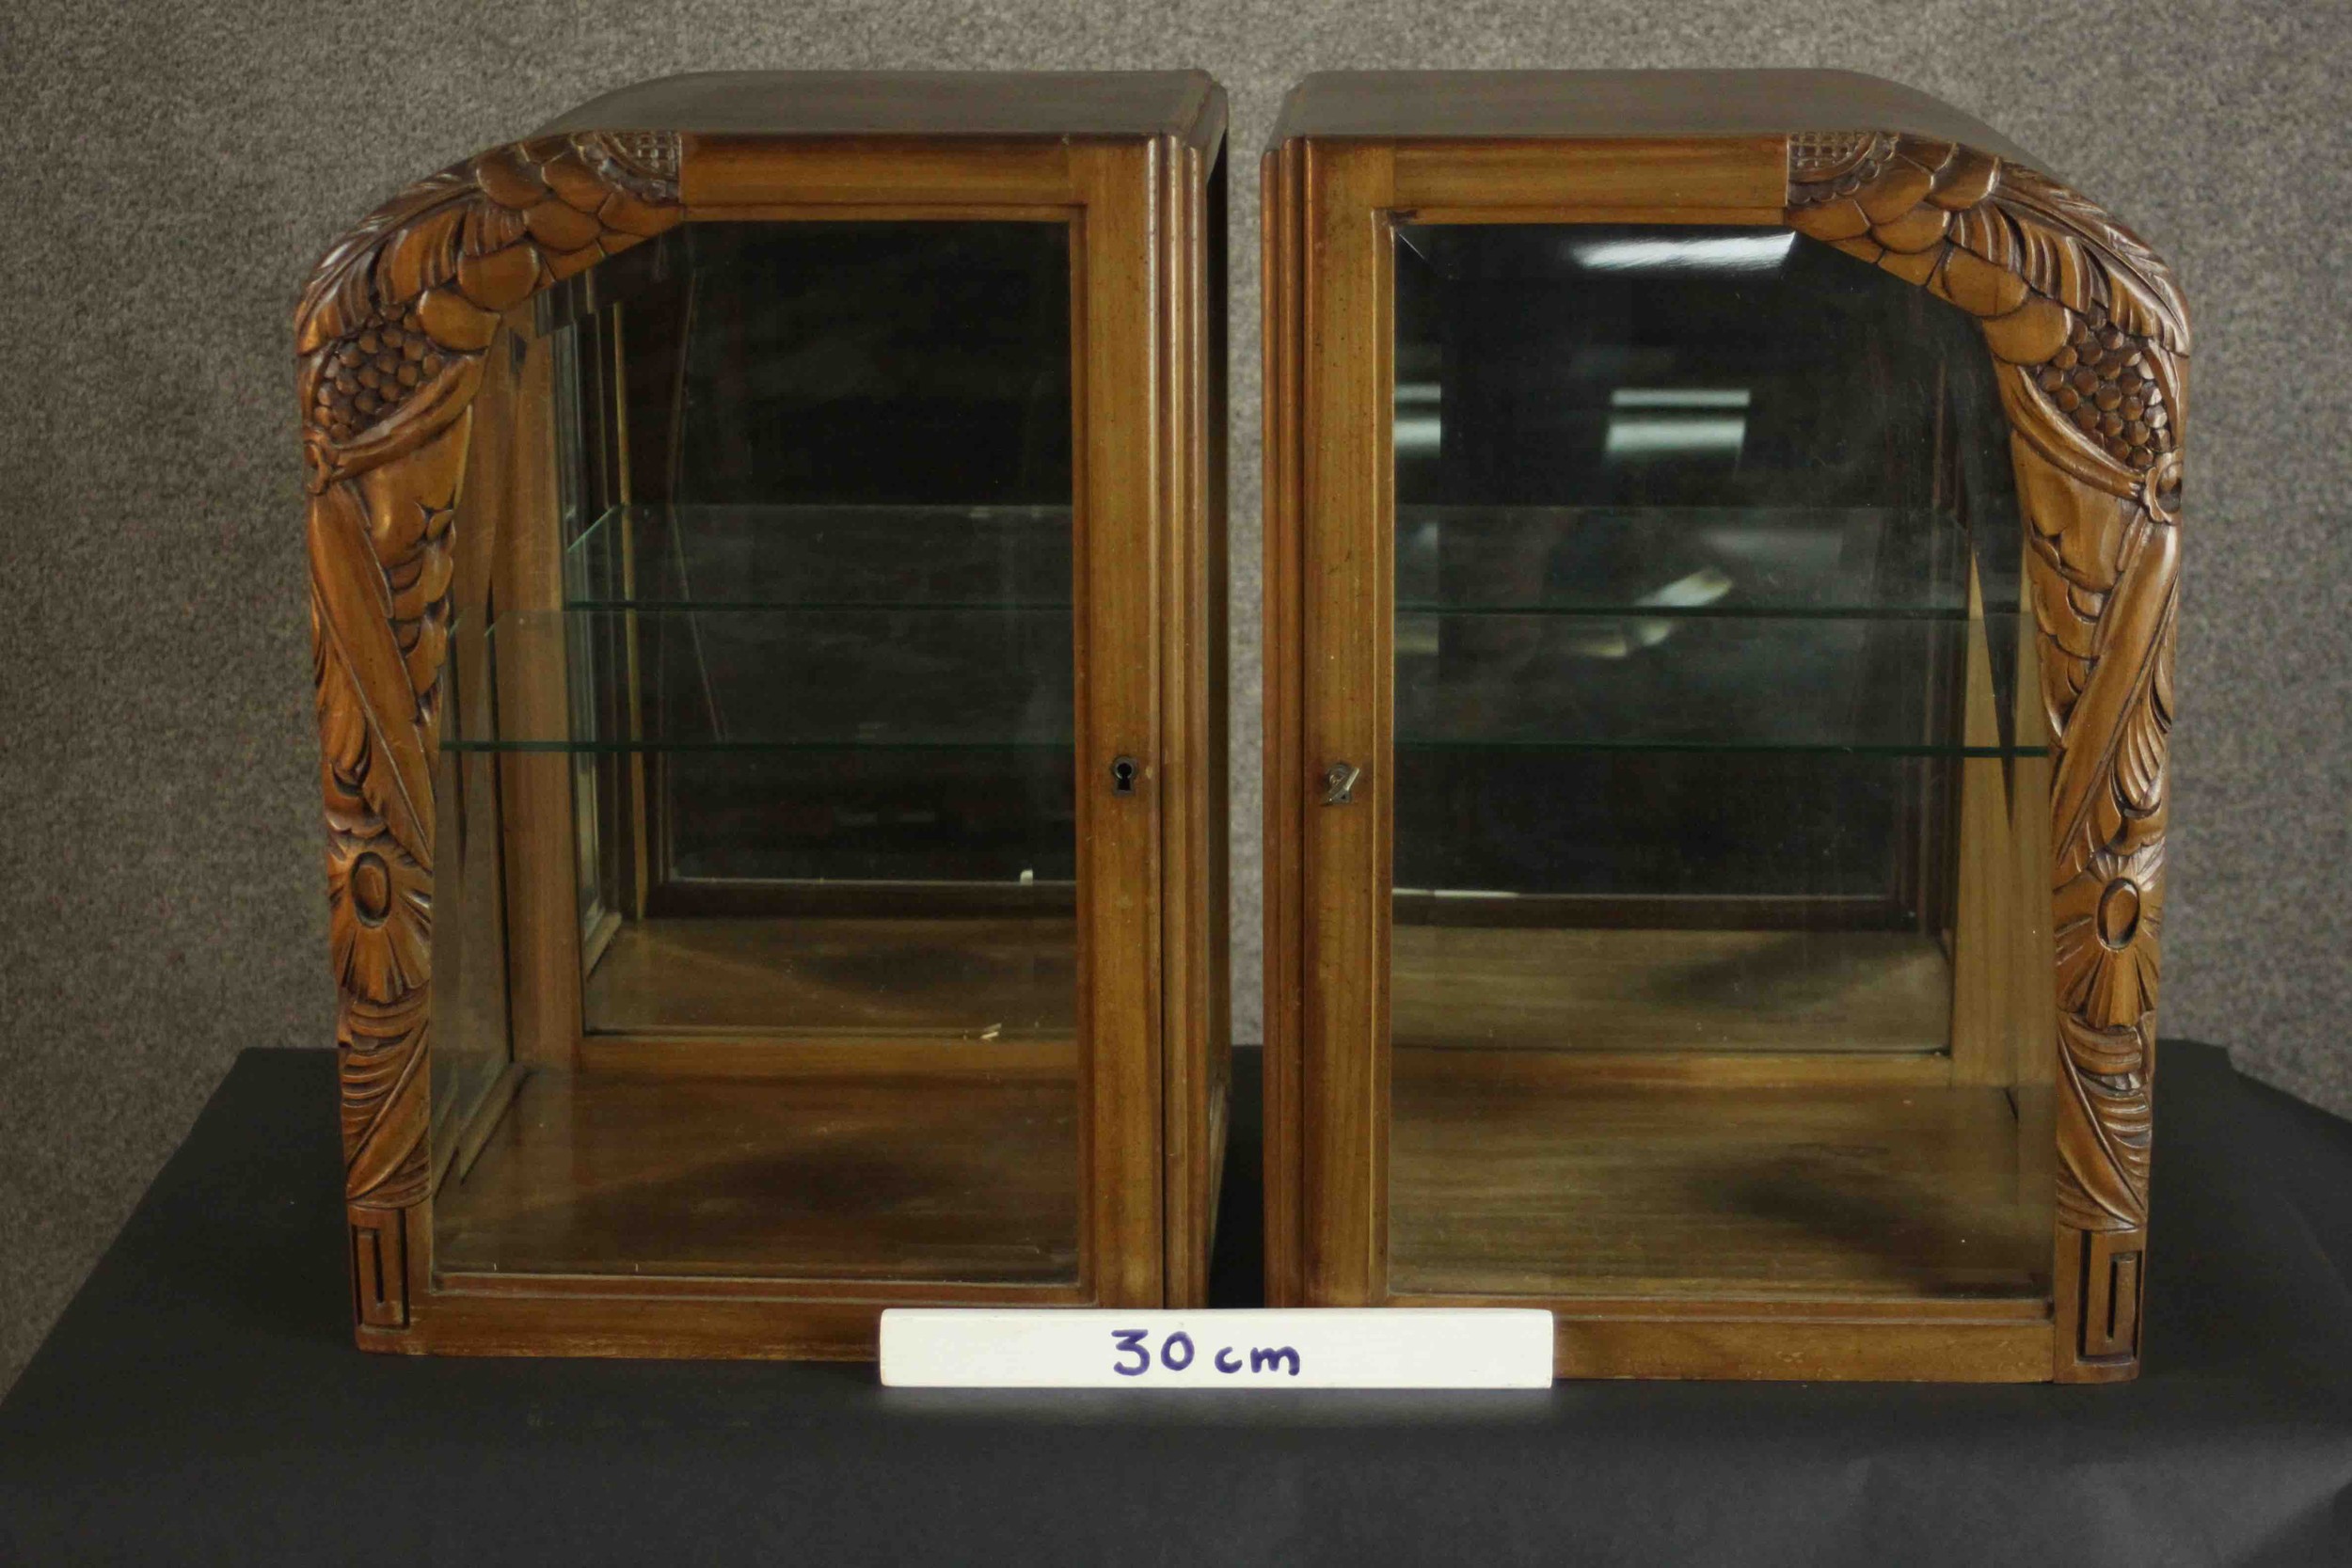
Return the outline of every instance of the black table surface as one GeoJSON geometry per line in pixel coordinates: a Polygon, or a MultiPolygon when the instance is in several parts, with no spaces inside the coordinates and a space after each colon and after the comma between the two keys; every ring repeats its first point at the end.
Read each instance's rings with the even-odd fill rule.
{"type": "MultiPolygon", "coordinates": [[[[2145,1372],[2134,1385],[2100,1387],[1583,1383],[1503,1394],[885,1391],[868,1365],[421,1359],[363,1355],[349,1344],[330,1057],[320,1052],[245,1053],[0,1409],[0,1561],[735,1563],[786,1561],[1462,1563],[1518,1560],[1692,1563],[2352,1563],[2352,1126],[2238,1077],[2214,1048],[2169,1042],[2163,1053],[2145,1372]]],[[[1248,1303],[1257,1285],[1254,1106],[1243,1101],[1219,1249],[1218,1302],[1248,1303]]]]}

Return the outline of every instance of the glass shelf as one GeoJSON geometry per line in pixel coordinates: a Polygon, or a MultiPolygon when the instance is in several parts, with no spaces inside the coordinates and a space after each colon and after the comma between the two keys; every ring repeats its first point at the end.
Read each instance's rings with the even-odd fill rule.
{"type": "Polygon", "coordinates": [[[2046,764],[1824,751],[1728,753],[1708,748],[1401,748],[1391,768],[1395,810],[1393,884],[1411,919],[1453,923],[1585,922],[1745,930],[1829,926],[1884,929],[1883,916],[1929,858],[1902,828],[1963,781],[1999,793],[2010,776],[2045,771],[2046,764]],[[1689,900],[1690,910],[1605,913],[1544,901],[1689,900]]]}
{"type": "Polygon", "coordinates": [[[1560,740],[1419,740],[1401,738],[1395,742],[1399,751],[1434,752],[1525,752],[1574,753],[1701,754],[1736,754],[1765,753],[1776,755],[1892,758],[2010,758],[2047,756],[2049,748],[1994,744],[1979,746],[1925,742],[1914,744],[1860,744],[1697,740],[1685,741],[1564,739],[1560,740]]]}
{"type": "Polygon", "coordinates": [[[1851,506],[1399,505],[1396,548],[1398,612],[1610,614],[1636,612],[1656,617],[1965,618],[1967,602],[1956,573],[1936,569],[1953,546],[1949,519],[1928,508],[1851,506]]]}
{"type": "Polygon", "coordinates": [[[1867,605],[1774,608],[1771,607],[1652,604],[1636,601],[1581,604],[1524,603],[1467,604],[1438,601],[1400,601],[1396,607],[1398,614],[1460,618],[1489,616],[1561,616],[1636,618],[1647,621],[1721,619],[1827,621],[1849,620],[1893,621],[1902,620],[1963,621],[1969,618],[1965,609],[1903,608],[1867,605]]]}
{"type": "MultiPolygon", "coordinates": [[[[1069,610],[1053,605],[651,604],[633,609],[509,612],[485,635],[482,653],[501,673],[501,701],[453,711],[442,743],[453,752],[1067,752],[1073,744],[1069,610]],[[555,680],[594,661],[621,675],[607,687],[635,697],[585,715],[573,700],[516,701],[516,683],[555,680]],[[881,719],[864,696],[880,683],[901,694],[881,719]]],[[[1951,735],[1948,709],[1931,703],[1934,686],[1988,648],[2032,636],[2030,621],[2017,614],[1684,614],[1582,606],[1573,610],[1399,611],[1396,744],[1400,750],[1780,752],[1967,757],[2044,756],[2047,744],[2015,736],[2008,704],[1995,703],[1996,730],[1951,735]]]]}
{"type": "Polygon", "coordinates": [[[961,614],[1051,610],[1067,620],[1073,605],[1072,517],[1067,506],[820,505],[637,505],[614,506],[594,521],[565,550],[564,604],[577,610],[727,608],[740,610],[887,608],[961,614]]]}
{"type": "Polygon", "coordinates": [[[1782,752],[1901,756],[2043,755],[2046,745],[2020,742],[2005,704],[1994,703],[1991,720],[1963,734],[1953,704],[1936,700],[1986,648],[2033,635],[2023,616],[1676,616],[1621,610],[1613,612],[1398,613],[1395,740],[1400,749],[1782,752]]]}
{"type": "Polygon", "coordinates": [[[573,739],[469,736],[444,739],[444,748],[453,752],[589,755],[648,753],[689,755],[760,754],[779,752],[910,753],[1002,753],[1009,756],[1069,752],[1070,742],[1009,742],[986,740],[898,740],[755,738],[701,741],[627,737],[573,739]]]}
{"type": "Polygon", "coordinates": [[[611,752],[829,750],[846,752],[926,751],[1068,752],[1073,741],[1071,613],[1052,606],[992,607],[993,621],[921,606],[653,606],[629,610],[582,610],[509,612],[484,638],[483,655],[499,676],[497,703],[453,712],[445,721],[444,747],[455,751],[611,752]],[[590,712],[577,676],[598,669],[598,699],[590,712]],[[536,704],[524,698],[535,685],[564,692],[536,704]]]}

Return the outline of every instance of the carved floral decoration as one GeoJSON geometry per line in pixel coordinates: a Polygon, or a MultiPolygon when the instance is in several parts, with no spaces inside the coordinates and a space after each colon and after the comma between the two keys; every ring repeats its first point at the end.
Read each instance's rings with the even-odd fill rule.
{"type": "Polygon", "coordinates": [[[2166,267],[2135,234],[2037,170],[1949,142],[1881,133],[1827,133],[1791,137],[1788,222],[1795,229],[1927,289],[1978,317],[1994,359],[2009,423],[2040,638],[2042,699],[2057,760],[2052,794],[2055,975],[2061,1056],[2058,1217],[2082,1231],[2135,1231],[2146,1224],[2152,1072],[2177,607],[2180,448],[2188,336],[2184,302],[2166,267]]]}
{"type": "Polygon", "coordinates": [[[322,750],[331,949],[337,984],[347,1200],[355,1211],[388,1212],[416,1204],[427,1189],[427,1073],[436,767],[451,605],[453,528],[476,390],[504,312],[548,285],[679,223],[678,137],[669,133],[585,133],[545,137],[496,150],[417,183],[371,214],[320,262],[294,315],[308,482],[314,670],[322,750]]]}

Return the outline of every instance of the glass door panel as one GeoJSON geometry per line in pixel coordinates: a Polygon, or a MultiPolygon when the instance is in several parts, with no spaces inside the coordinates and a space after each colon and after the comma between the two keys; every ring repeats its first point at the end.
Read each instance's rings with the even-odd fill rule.
{"type": "Polygon", "coordinates": [[[2022,579],[2023,544],[1992,365],[1972,321],[1916,288],[1788,231],[1663,226],[1404,225],[1396,232],[1394,661],[1389,1287],[1397,1293],[2034,1298],[2046,1294],[2051,1212],[2044,843],[2048,766],[2022,579]]]}
{"type": "Polygon", "coordinates": [[[511,532],[474,641],[486,689],[445,720],[445,751],[495,767],[503,783],[506,914],[517,1006],[510,1088],[445,1175],[437,1200],[437,1263],[445,1271],[1075,1284],[1079,1270],[1073,341],[1069,229],[1058,222],[692,223],[542,294],[533,330],[518,329],[513,419],[485,420],[501,466],[529,473],[534,406],[551,483],[498,522],[511,532]]]}

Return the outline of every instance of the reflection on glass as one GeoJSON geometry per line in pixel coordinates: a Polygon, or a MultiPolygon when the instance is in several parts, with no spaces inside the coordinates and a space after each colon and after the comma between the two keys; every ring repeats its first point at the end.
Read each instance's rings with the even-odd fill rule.
{"type": "Polygon", "coordinates": [[[2045,856],[2047,778],[2018,518],[1992,365],[1971,321],[1923,291],[1790,232],[1705,228],[1404,225],[1397,230],[1391,1287],[1400,1293],[2035,1298],[2047,1291],[2050,1212],[2045,856]]]}
{"type": "Polygon", "coordinates": [[[512,1064],[448,1137],[437,1208],[436,1266],[445,1271],[1073,1283],[1078,1274],[1072,338],[1068,229],[1045,222],[691,224],[546,293],[481,392],[464,523],[501,536],[461,604],[453,672],[472,689],[443,719],[451,777],[491,779],[478,839],[501,858],[512,1064]]]}

